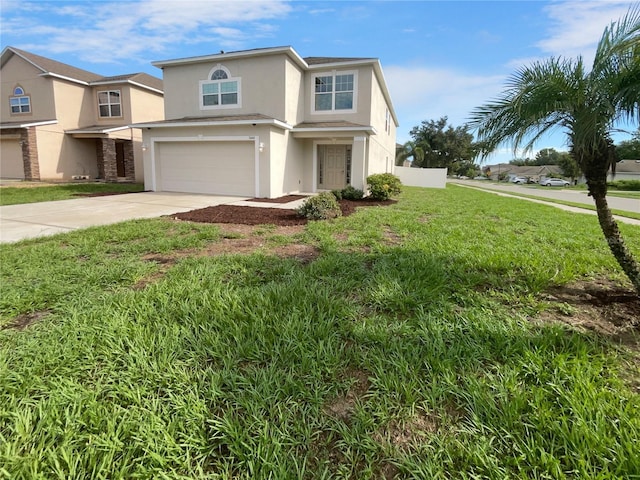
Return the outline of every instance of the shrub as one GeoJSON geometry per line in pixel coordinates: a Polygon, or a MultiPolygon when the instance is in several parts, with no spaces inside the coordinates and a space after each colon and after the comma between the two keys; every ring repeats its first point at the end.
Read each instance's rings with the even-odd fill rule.
{"type": "Polygon", "coordinates": [[[401,187],[402,185],[399,178],[394,175],[387,173],[382,174],[375,174],[367,177],[367,181],[371,193],[370,196],[376,200],[386,200],[401,193],[401,187]]]}
{"type": "Polygon", "coordinates": [[[339,199],[343,198],[349,200],[361,200],[364,196],[364,191],[357,189],[350,185],[349,185],[340,192],[341,197],[335,197],[339,199]]]}
{"type": "Polygon", "coordinates": [[[640,180],[620,180],[618,181],[610,182],[607,184],[609,188],[617,190],[632,191],[640,191],[640,180]]]}
{"type": "Polygon", "coordinates": [[[302,216],[310,220],[320,220],[333,218],[341,216],[342,214],[340,207],[335,196],[330,192],[323,192],[318,195],[311,197],[305,201],[301,207],[299,207],[297,211],[298,215],[302,216]]]}
{"type": "Polygon", "coordinates": [[[335,197],[337,200],[341,200],[343,197],[343,190],[332,190],[331,192],[335,197]]]}

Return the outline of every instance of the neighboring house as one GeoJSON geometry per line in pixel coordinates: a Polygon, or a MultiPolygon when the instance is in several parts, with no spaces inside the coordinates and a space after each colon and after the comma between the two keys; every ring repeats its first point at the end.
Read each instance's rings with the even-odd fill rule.
{"type": "Polygon", "coordinates": [[[629,180],[636,180],[640,181],[640,160],[635,160],[630,159],[617,162],[616,167],[616,172],[614,177],[611,172],[609,172],[608,181],[629,180]]]}
{"type": "Polygon", "coordinates": [[[561,176],[562,169],[556,165],[530,166],[520,166],[502,163],[503,164],[490,165],[483,168],[484,173],[489,172],[489,177],[493,180],[499,180],[499,178],[504,178],[511,182],[514,177],[525,177],[536,183],[542,179],[548,177],[554,177],[561,176]]]}
{"type": "Polygon", "coordinates": [[[165,91],[165,121],[133,125],[143,130],[145,174],[145,188],[157,191],[174,191],[272,198],[291,193],[338,189],[350,185],[364,190],[367,175],[394,171],[397,120],[379,61],[374,58],[334,58],[318,57],[302,58],[292,47],[274,47],[155,62],[155,66],[162,68],[165,91]]]}
{"type": "Polygon", "coordinates": [[[6,47],[1,53],[0,177],[33,180],[68,180],[79,177],[112,181],[143,181],[141,131],[128,127],[131,123],[164,119],[162,80],[143,73],[105,77],[12,47],[6,47]]]}

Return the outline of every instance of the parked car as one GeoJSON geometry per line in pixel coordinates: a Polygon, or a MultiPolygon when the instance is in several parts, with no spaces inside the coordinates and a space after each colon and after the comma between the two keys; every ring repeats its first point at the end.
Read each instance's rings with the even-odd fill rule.
{"type": "Polygon", "coordinates": [[[528,178],[526,177],[513,177],[511,181],[516,184],[527,184],[528,182],[528,178]]]}
{"type": "Polygon", "coordinates": [[[488,180],[490,179],[485,176],[477,176],[472,179],[474,180],[488,180]]]}
{"type": "Polygon", "coordinates": [[[546,178],[540,182],[541,185],[546,186],[561,186],[563,187],[568,186],[571,184],[567,181],[562,179],[556,178],[546,178]]]}

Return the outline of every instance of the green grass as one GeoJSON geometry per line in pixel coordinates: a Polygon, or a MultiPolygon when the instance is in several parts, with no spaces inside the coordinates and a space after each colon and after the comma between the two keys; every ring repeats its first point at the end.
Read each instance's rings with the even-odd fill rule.
{"type": "Polygon", "coordinates": [[[119,193],[140,192],[144,190],[143,184],[119,183],[70,183],[68,184],[52,185],[48,184],[44,185],[32,184],[28,186],[14,187],[6,186],[0,188],[0,205],[7,205],[33,203],[48,201],[71,199],[83,194],[100,193],[119,193]]]}
{"type": "Polygon", "coordinates": [[[621,191],[613,190],[609,189],[607,195],[609,196],[613,196],[625,198],[635,198],[640,199],[640,192],[638,191],[621,191]]]}
{"type": "MultiPolygon", "coordinates": [[[[640,397],[627,380],[638,374],[624,350],[604,338],[530,320],[549,306],[538,295],[552,286],[590,277],[622,277],[593,218],[452,185],[443,191],[408,188],[393,207],[363,209],[353,216],[310,224],[301,235],[286,239],[267,227],[259,233],[265,244],[307,243],[321,252],[312,263],[271,255],[265,247],[250,255],[202,256],[207,247],[224,240],[217,227],[159,219],[136,221],[0,246],[0,325],[12,323],[18,315],[40,312],[43,317],[25,329],[0,329],[0,477],[15,479],[84,478],[326,479],[331,478],[377,479],[394,474],[399,478],[633,478],[640,474],[640,397]]],[[[619,225],[635,255],[640,256],[640,227],[619,225]]]]}
{"type": "MultiPolygon", "coordinates": [[[[595,205],[586,204],[584,203],[567,201],[534,195],[523,194],[516,192],[505,192],[510,195],[524,198],[528,198],[574,207],[585,209],[585,210],[596,211],[595,205]]],[[[619,216],[640,220],[640,213],[632,212],[616,209],[611,209],[612,213],[619,216]]],[[[615,195],[608,191],[607,196],[617,196],[627,198],[633,198],[634,192],[615,192],[618,193],[633,194],[631,195],[615,195]]]]}

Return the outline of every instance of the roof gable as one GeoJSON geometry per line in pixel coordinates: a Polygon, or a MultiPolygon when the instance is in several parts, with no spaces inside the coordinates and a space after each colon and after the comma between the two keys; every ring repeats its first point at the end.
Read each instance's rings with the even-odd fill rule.
{"type": "Polygon", "coordinates": [[[3,50],[0,65],[4,65],[12,55],[16,55],[32,65],[41,71],[43,75],[47,75],[86,85],[97,85],[115,83],[125,83],[136,84],[145,88],[162,93],[162,80],[145,73],[135,73],[131,74],[107,77],[91,72],[60,62],[13,47],[8,46],[3,50]]]}

